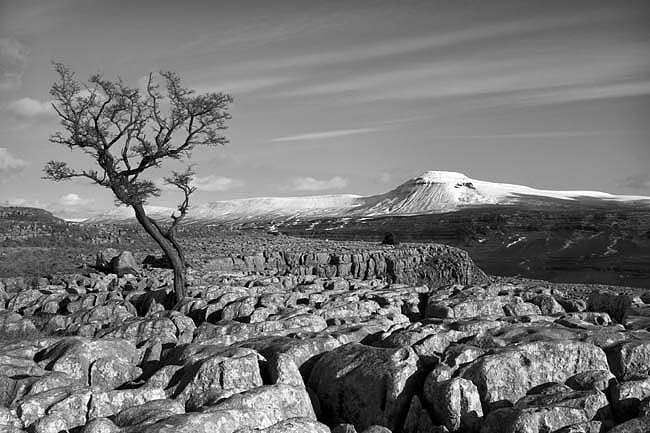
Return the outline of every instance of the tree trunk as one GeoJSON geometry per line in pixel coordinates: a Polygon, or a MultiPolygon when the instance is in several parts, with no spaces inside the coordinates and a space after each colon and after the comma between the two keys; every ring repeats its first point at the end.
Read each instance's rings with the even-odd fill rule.
{"type": "Polygon", "coordinates": [[[177,231],[173,230],[168,233],[168,239],[172,244],[177,252],[180,258],[182,263],[187,267],[188,263],[183,251],[183,250],[176,240],[176,232],[177,231]]]}
{"type": "Polygon", "coordinates": [[[142,205],[138,204],[132,206],[135,212],[136,219],[143,227],[148,234],[153,238],[163,251],[170,261],[174,272],[174,283],[175,303],[180,302],[186,295],[186,265],[182,251],[177,243],[167,238],[156,225],[151,222],[142,205]]]}
{"type": "Polygon", "coordinates": [[[186,297],[186,265],[182,259],[180,255],[174,255],[169,258],[173,268],[174,276],[173,285],[174,283],[175,301],[176,304],[186,297]]]}

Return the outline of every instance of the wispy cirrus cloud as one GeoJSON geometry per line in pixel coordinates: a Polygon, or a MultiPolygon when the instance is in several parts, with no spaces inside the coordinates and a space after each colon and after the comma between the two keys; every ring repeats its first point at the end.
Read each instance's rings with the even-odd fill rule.
{"type": "MultiPolygon", "coordinates": [[[[290,81],[286,76],[271,76],[267,75],[261,76],[253,76],[237,78],[226,78],[218,80],[204,77],[207,76],[213,76],[217,73],[210,69],[207,71],[200,71],[198,77],[183,83],[198,94],[212,92],[218,93],[221,92],[230,94],[237,98],[237,95],[252,93],[284,84],[290,81]]],[[[140,77],[137,81],[138,88],[145,93],[149,77],[148,74],[140,77]]],[[[155,76],[158,70],[152,70],[155,76]]]]}
{"type": "Polygon", "coordinates": [[[199,93],[212,92],[222,92],[234,95],[250,93],[273,87],[290,81],[287,77],[264,77],[254,77],[246,79],[240,79],[226,80],[213,83],[201,83],[192,87],[192,89],[199,93]]]}
{"type": "Polygon", "coordinates": [[[515,36],[519,37],[538,32],[555,31],[574,26],[578,23],[584,25],[614,20],[618,18],[615,13],[599,11],[582,13],[578,16],[554,15],[544,18],[534,17],[508,21],[496,22],[460,29],[403,37],[398,39],[378,40],[368,44],[358,45],[339,49],[281,57],[272,57],[246,62],[237,66],[243,69],[280,69],[302,67],[316,67],[320,66],[362,62],[378,58],[402,55],[424,51],[438,49],[456,48],[460,46],[515,36]]]}
{"type": "Polygon", "coordinates": [[[341,189],[348,185],[348,179],[340,176],[335,176],[328,179],[317,179],[309,176],[305,177],[293,178],[288,189],[295,191],[317,191],[341,189]]]}
{"type": "Polygon", "coordinates": [[[272,13],[268,14],[263,13],[259,14],[246,10],[246,19],[236,25],[225,25],[217,31],[212,31],[197,35],[192,39],[173,48],[174,52],[195,52],[208,53],[225,49],[236,49],[249,48],[262,45],[266,46],[274,42],[282,42],[311,33],[336,26],[340,18],[337,13],[329,8],[322,8],[316,7],[316,11],[306,8],[292,6],[286,9],[282,6],[282,2],[278,2],[273,9],[284,10],[277,15],[272,13]]]}
{"type": "Polygon", "coordinates": [[[5,13],[8,19],[2,23],[3,29],[11,34],[30,35],[38,35],[53,28],[61,28],[65,21],[70,21],[74,22],[74,16],[70,12],[69,6],[73,6],[78,0],[53,0],[45,2],[4,2],[3,7],[3,13],[5,13]]]}
{"type": "Polygon", "coordinates": [[[486,139],[513,139],[517,140],[522,139],[555,139],[562,138],[585,137],[596,137],[606,135],[616,135],[621,134],[621,131],[601,130],[595,130],[591,131],[540,131],[524,132],[502,133],[492,134],[488,133],[484,134],[475,134],[471,135],[467,134],[449,135],[434,135],[429,138],[442,139],[475,139],[479,140],[486,139]]]}
{"type": "Polygon", "coordinates": [[[561,86],[557,88],[547,88],[534,90],[527,93],[523,92],[518,95],[513,95],[514,101],[524,105],[528,104],[533,105],[545,105],[569,102],[574,102],[604,99],[621,98],[639,96],[650,95],[650,80],[623,80],[619,82],[608,83],[604,82],[599,84],[587,85],[561,86]]]}
{"type": "Polygon", "coordinates": [[[377,132],[384,130],[384,128],[358,128],[354,129],[343,129],[324,131],[285,136],[271,139],[270,142],[291,142],[296,141],[319,140],[342,137],[361,134],[377,132]]]}
{"type": "MultiPolygon", "coordinates": [[[[206,86],[198,85],[199,90],[222,90],[234,93],[247,93],[252,91],[267,90],[280,85],[291,84],[296,87],[279,89],[279,95],[302,96],[319,96],[373,87],[373,82],[378,81],[375,85],[392,87],[396,84],[410,82],[408,70],[400,70],[397,77],[390,73],[382,75],[363,70],[359,75],[348,75],[345,79],[320,82],[312,76],[304,74],[325,66],[340,68],[386,58],[389,64],[403,64],[392,60],[396,57],[408,55],[413,56],[426,52],[445,50],[455,50],[492,41],[496,43],[505,38],[515,38],[546,31],[557,31],[577,25],[596,24],[604,20],[612,21],[618,18],[615,13],[604,14],[602,10],[580,14],[579,16],[554,15],[544,18],[535,17],[508,21],[493,22],[473,27],[387,39],[335,49],[313,51],[289,55],[275,55],[271,57],[240,62],[233,66],[224,68],[228,74],[237,73],[247,77],[206,86]]],[[[211,77],[216,73],[214,67],[208,67],[198,74],[211,77]]],[[[205,36],[197,40],[198,45],[211,39],[205,36]]],[[[429,69],[428,76],[433,69],[439,70],[440,64],[436,64],[434,68],[429,69]]],[[[249,35],[242,40],[250,40],[249,35]]],[[[494,62],[501,63],[497,58],[494,62]]],[[[233,39],[239,40],[240,36],[233,39]]]]}
{"type": "Polygon", "coordinates": [[[7,91],[16,90],[20,88],[22,84],[22,75],[25,68],[27,57],[29,52],[26,46],[25,46],[13,38],[8,37],[0,38],[0,91],[7,91]]]}
{"type": "Polygon", "coordinates": [[[491,57],[478,56],[452,57],[396,66],[391,69],[355,74],[295,88],[280,94],[292,97],[339,97],[351,100],[370,102],[381,100],[392,100],[419,101],[438,99],[482,98],[498,104],[544,104],[650,94],[650,82],[646,75],[650,66],[644,54],[648,48],[643,44],[629,44],[624,47],[605,44],[588,50],[563,49],[559,48],[543,56],[519,53],[515,56],[505,53],[491,57]]]}
{"type": "MultiPolygon", "coordinates": [[[[344,62],[371,56],[401,56],[397,62],[387,58],[380,68],[350,68],[347,74],[321,74],[318,78],[297,83],[293,88],[280,90],[277,94],[281,96],[304,98],[329,98],[337,101],[360,102],[374,102],[384,100],[396,100],[410,102],[425,102],[438,99],[451,100],[473,99],[474,106],[523,105],[545,105],[576,101],[618,98],[650,94],[650,81],[648,77],[647,42],[634,39],[624,41],[614,37],[593,42],[588,37],[591,28],[601,22],[611,26],[618,19],[609,17],[601,10],[583,17],[561,17],[525,19],[401,40],[390,41],[384,45],[365,47],[359,54],[352,50],[339,52],[339,61],[344,62]],[[578,35],[555,43],[554,31],[566,31],[578,35]],[[539,37],[538,49],[530,49],[531,33],[539,37]],[[426,55],[416,57],[414,51],[428,50],[426,55]]],[[[324,56],[336,62],[335,52],[324,56]]]]}

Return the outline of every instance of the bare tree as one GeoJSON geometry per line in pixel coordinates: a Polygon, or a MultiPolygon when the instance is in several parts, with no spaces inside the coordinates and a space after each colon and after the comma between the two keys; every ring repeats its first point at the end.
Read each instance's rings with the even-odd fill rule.
{"type": "Polygon", "coordinates": [[[231,118],[228,109],[233,97],[224,93],[198,94],[182,85],[179,75],[172,72],[160,72],[156,77],[150,73],[145,92],[128,86],[121,79],[107,80],[101,75],[94,75],[85,83],[80,82],[68,67],[60,63],[53,63],[58,79],[49,90],[53,98],[53,104],[63,129],[50,137],[50,142],[64,145],[73,150],[80,150],[92,158],[95,169],[73,169],[64,161],[49,161],[44,168],[44,178],[59,181],[75,178],[85,178],[112,191],[118,204],[129,205],[134,211],[136,219],[160,247],[169,260],[174,270],[174,290],[177,302],[185,297],[187,260],[176,238],[178,225],[187,214],[191,194],[197,189],[191,184],[194,173],[191,166],[181,172],[173,172],[164,180],[183,192],[183,199],[167,224],[161,224],[147,215],[144,205],[149,199],[160,195],[160,188],[153,181],[142,178],[144,173],[160,167],[163,162],[171,160],[183,161],[191,157],[191,151],[198,145],[214,146],[227,143],[227,139],[219,131],[226,129],[226,121],[231,118]]]}

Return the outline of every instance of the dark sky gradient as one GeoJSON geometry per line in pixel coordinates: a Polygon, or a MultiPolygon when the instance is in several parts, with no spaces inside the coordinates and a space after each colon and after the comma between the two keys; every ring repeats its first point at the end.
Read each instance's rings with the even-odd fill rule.
{"type": "MultiPolygon", "coordinates": [[[[84,159],[46,141],[58,124],[47,108],[48,90],[54,78],[49,61],[63,61],[84,77],[99,71],[138,84],[151,70],[170,69],[181,73],[187,85],[200,90],[227,90],[235,96],[228,146],[212,152],[196,151],[201,190],[196,199],[203,201],[262,195],[297,195],[345,192],[363,194],[379,193],[426,170],[454,170],[479,179],[522,184],[549,189],[592,189],[618,193],[650,195],[650,4],[647,0],[533,1],[522,0],[376,1],[99,1],[89,0],[0,1],[0,200],[84,211],[112,204],[110,194],[83,183],[55,184],[40,180],[40,170],[45,160],[70,158],[81,165],[84,159]]],[[[163,196],[160,204],[172,204],[174,196],[163,196]]]]}

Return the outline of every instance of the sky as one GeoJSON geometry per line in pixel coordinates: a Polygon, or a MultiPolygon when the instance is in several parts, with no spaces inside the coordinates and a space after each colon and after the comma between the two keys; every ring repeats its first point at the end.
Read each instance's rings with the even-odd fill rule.
{"type": "MultiPolygon", "coordinates": [[[[197,171],[195,203],[258,196],[286,196],[347,193],[366,195],[382,193],[427,170],[459,171],[475,179],[521,184],[544,189],[600,190],[620,194],[650,195],[650,3],[646,0],[420,0],[348,0],[198,1],[0,0],[0,204],[30,205],[47,208],[63,216],[81,216],[114,206],[110,191],[83,181],[56,183],[40,179],[47,160],[65,160],[80,168],[92,167],[84,155],[47,141],[59,128],[57,119],[49,105],[49,89],[56,78],[50,62],[64,62],[82,79],[99,72],[137,87],[149,73],[169,69],[182,75],[185,85],[200,92],[224,91],[233,95],[227,145],[214,149],[198,149],[192,154],[197,171]]],[[[180,197],[167,191],[151,204],[173,206],[180,197]]],[[[179,166],[168,165],[150,175],[155,181],[179,166]]]]}

